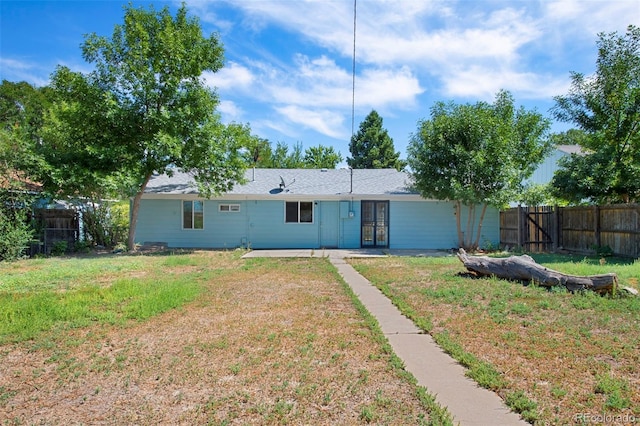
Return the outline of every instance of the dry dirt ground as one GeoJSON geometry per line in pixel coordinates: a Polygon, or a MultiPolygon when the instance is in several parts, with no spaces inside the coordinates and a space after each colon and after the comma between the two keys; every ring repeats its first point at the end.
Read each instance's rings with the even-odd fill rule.
{"type": "MultiPolygon", "coordinates": [[[[458,342],[464,351],[495,366],[505,384],[495,391],[505,399],[509,393],[521,392],[536,403],[534,411],[538,413],[536,424],[546,425],[597,424],[640,424],[640,338],[637,305],[633,305],[633,311],[613,308],[623,300],[606,304],[607,300],[592,294],[574,294],[563,292],[551,292],[540,288],[494,279],[472,279],[467,276],[461,263],[444,261],[426,264],[422,259],[384,258],[349,260],[368,278],[388,287],[388,291],[407,305],[414,318],[426,320],[432,324],[430,335],[447,333],[450,340],[458,342]]],[[[637,278],[627,279],[626,284],[638,288],[637,278]]]]}
{"type": "Polygon", "coordinates": [[[392,356],[366,322],[325,260],[315,262],[277,259],[258,262],[247,268],[242,260],[206,251],[195,255],[212,257],[207,261],[210,269],[221,268],[205,284],[207,289],[195,302],[145,321],[130,323],[124,326],[100,325],[63,331],[27,342],[0,346],[0,424],[70,425],[151,424],[420,424],[430,418],[416,394],[415,387],[392,366],[392,356]]]}

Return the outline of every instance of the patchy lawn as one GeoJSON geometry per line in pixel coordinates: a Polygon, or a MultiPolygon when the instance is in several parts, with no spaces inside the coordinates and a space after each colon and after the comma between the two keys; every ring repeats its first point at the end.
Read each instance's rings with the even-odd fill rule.
{"type": "MultiPolygon", "coordinates": [[[[435,338],[441,346],[470,368],[469,375],[483,386],[494,390],[528,421],[538,424],[581,424],[595,423],[628,424],[640,422],[640,298],[603,297],[593,294],[571,294],[564,291],[552,291],[497,279],[475,279],[468,277],[462,264],[456,257],[434,258],[391,258],[351,259],[350,263],[391,298],[402,311],[435,338]]],[[[640,262],[607,260],[602,266],[599,259],[544,255],[538,257],[537,261],[559,271],[583,275],[610,272],[617,272],[623,285],[638,288],[640,262]]]]}
{"type": "Polygon", "coordinates": [[[407,424],[451,423],[400,364],[372,319],[366,314],[326,259],[240,259],[241,252],[200,252],[169,255],[121,256],[46,259],[0,264],[0,319],[5,325],[0,331],[0,424],[407,424]]]}

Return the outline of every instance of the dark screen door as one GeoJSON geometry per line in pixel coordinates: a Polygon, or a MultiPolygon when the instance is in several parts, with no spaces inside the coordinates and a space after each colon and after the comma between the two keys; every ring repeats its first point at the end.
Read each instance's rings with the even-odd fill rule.
{"type": "Polygon", "coordinates": [[[389,201],[362,201],[361,208],[362,206],[361,239],[361,247],[389,247],[388,237],[389,217],[389,201]]]}

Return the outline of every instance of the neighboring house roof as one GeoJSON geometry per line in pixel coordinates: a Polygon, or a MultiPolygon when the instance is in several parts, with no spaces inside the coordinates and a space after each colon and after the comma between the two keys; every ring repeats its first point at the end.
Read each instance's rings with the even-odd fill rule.
{"type": "MultiPolygon", "coordinates": [[[[282,194],[286,195],[313,196],[360,195],[380,196],[385,195],[418,195],[417,191],[411,189],[410,174],[391,169],[260,169],[248,169],[245,173],[245,184],[235,184],[233,189],[224,195],[255,195],[260,196],[282,194]]],[[[176,171],[172,177],[165,175],[154,175],[148,184],[144,194],[183,195],[197,195],[198,191],[192,174],[176,171]]]]}
{"type": "Polygon", "coordinates": [[[38,192],[42,192],[42,185],[29,179],[29,178],[24,176],[24,173],[16,170],[10,170],[5,172],[7,173],[0,176],[0,189],[9,189],[23,191],[38,192]]]}
{"type": "Polygon", "coordinates": [[[557,150],[562,152],[566,154],[583,154],[584,152],[581,146],[577,145],[557,145],[556,148],[557,150]]]}

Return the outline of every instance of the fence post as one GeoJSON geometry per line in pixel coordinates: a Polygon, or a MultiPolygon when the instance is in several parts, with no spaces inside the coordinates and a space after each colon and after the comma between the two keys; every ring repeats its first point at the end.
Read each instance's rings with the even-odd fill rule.
{"type": "Polygon", "coordinates": [[[601,247],[600,220],[600,209],[599,205],[595,205],[594,208],[594,238],[595,242],[596,250],[601,247]]]}
{"type": "Polygon", "coordinates": [[[518,223],[517,240],[518,240],[517,244],[520,249],[522,249],[524,245],[523,238],[523,210],[521,205],[518,205],[517,209],[518,217],[518,223]]]}
{"type": "Polygon", "coordinates": [[[561,229],[559,221],[560,220],[559,209],[558,205],[553,206],[552,227],[552,251],[557,252],[559,246],[560,232],[559,230],[561,229]]]}

